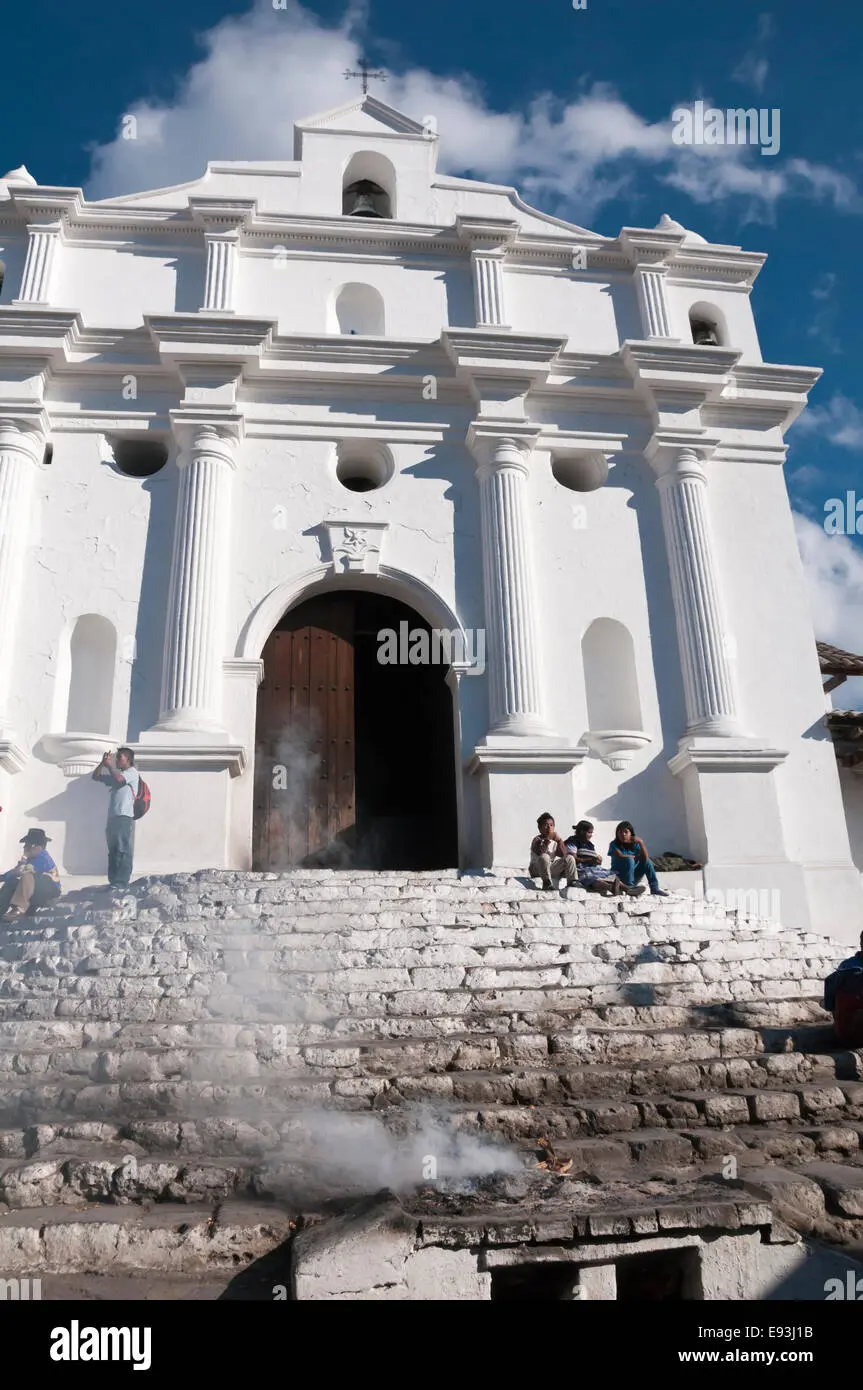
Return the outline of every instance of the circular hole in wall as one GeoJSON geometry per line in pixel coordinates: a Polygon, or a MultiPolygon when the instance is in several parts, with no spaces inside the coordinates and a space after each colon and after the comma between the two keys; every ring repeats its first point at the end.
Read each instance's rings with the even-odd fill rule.
{"type": "Polygon", "coordinates": [[[590,452],[561,454],[552,456],[552,472],[555,479],[562,487],[578,492],[589,492],[600,488],[606,481],[608,474],[608,461],[604,454],[594,451],[590,452]]]}
{"type": "Polygon", "coordinates": [[[126,438],[113,441],[113,455],[116,468],[127,477],[143,478],[152,476],[164,467],[168,458],[168,447],[163,441],[152,439],[126,438]]]}
{"type": "Polygon", "coordinates": [[[343,487],[354,492],[368,492],[382,487],[393,474],[392,458],[387,447],[376,443],[358,446],[352,443],[340,445],[337,450],[336,476],[343,487]]]}

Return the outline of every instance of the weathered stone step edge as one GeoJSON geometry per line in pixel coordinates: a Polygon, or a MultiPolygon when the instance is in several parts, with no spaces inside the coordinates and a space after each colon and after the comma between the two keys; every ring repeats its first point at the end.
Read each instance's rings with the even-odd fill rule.
{"type": "MultiPolygon", "coordinates": [[[[437,1121],[453,1130],[533,1152],[543,1137],[552,1141],[556,1156],[566,1158],[575,1148],[596,1160],[599,1178],[623,1158],[626,1162],[650,1160],[659,1176],[663,1167],[691,1167],[755,1150],[761,1163],[772,1157],[784,1163],[796,1156],[811,1159],[817,1152],[840,1151],[863,1163],[863,1122],[848,1118],[751,1124],[742,1126],[699,1126],[677,1129],[666,1126],[600,1134],[571,1133],[562,1108],[488,1107],[440,1110],[437,1121]]],[[[89,1157],[95,1144],[121,1147],[137,1156],[187,1164],[219,1160],[233,1166],[253,1158],[275,1169],[306,1164],[311,1174],[328,1168],[327,1149],[320,1146],[319,1117],[300,1113],[280,1119],[278,1126],[262,1121],[186,1117],[90,1121],[65,1116],[51,1124],[31,1125],[0,1132],[0,1167],[14,1165],[23,1159],[52,1160],[58,1149],[65,1158],[70,1145],[84,1141],[89,1157]]],[[[381,1126],[398,1138],[411,1133],[416,1116],[405,1116],[404,1107],[391,1107],[375,1112],[342,1111],[344,1123],[381,1126]]],[[[337,1154],[331,1166],[344,1168],[344,1157],[337,1154]]]]}
{"type": "Polygon", "coordinates": [[[181,972],[132,977],[121,971],[89,974],[32,975],[0,982],[0,1003],[47,997],[102,1001],[181,999],[193,996],[217,1001],[221,1010],[231,1001],[248,1001],[243,988],[255,987],[257,1006],[279,1005],[285,1013],[289,1001],[356,1016],[360,1007],[369,1010],[366,1017],[387,1017],[395,1004],[416,1003],[421,1013],[441,1003],[440,1013],[459,1012],[475,1005],[494,1005],[505,1011],[516,1011],[525,994],[532,1003],[543,999],[551,1012],[557,1005],[576,1006],[633,1002],[631,996],[621,1001],[618,996],[636,990],[649,997],[638,1002],[681,1004],[734,1004],[751,1000],[754,986],[761,991],[759,998],[782,1001],[802,998],[817,1000],[823,989],[823,978],[766,978],[723,981],[688,980],[657,981],[620,978],[588,983],[564,979],[547,980],[539,977],[556,972],[526,969],[508,972],[520,979],[455,987],[424,987],[407,980],[374,986],[316,989],[288,971],[282,984],[269,971],[241,981],[222,972],[194,973],[181,972]]]}
{"type": "Polygon", "coordinates": [[[43,1271],[61,1274],[152,1269],[174,1274],[217,1269],[237,1271],[278,1247],[292,1235],[291,1215],[274,1206],[226,1201],[213,1224],[213,1207],[183,1207],[180,1212],[161,1207],[154,1211],[132,1207],[101,1206],[74,1213],[67,1207],[38,1207],[0,1217],[0,1267],[6,1275],[33,1275],[43,1271]]]}
{"type": "Polygon", "coordinates": [[[491,963],[498,954],[505,958],[498,964],[521,960],[527,952],[546,951],[587,963],[598,960],[637,964],[645,947],[653,954],[650,963],[701,960],[724,965],[741,964],[747,961],[832,959],[832,949],[820,943],[796,942],[793,937],[730,934],[721,937],[705,935],[703,930],[636,929],[602,925],[603,938],[593,941],[566,925],[507,924],[505,928],[452,927],[445,923],[424,923],[402,930],[369,926],[311,931],[275,932],[247,928],[233,932],[215,931],[209,927],[191,930],[191,924],[175,924],[130,935],[101,930],[97,936],[86,926],[0,939],[0,964],[4,969],[46,958],[59,961],[104,957],[107,962],[145,963],[160,958],[217,956],[227,951],[241,960],[250,956],[319,959],[323,964],[307,969],[332,969],[334,963],[350,965],[350,958],[379,955],[396,965],[491,963]],[[459,939],[446,939],[450,931],[459,931],[459,939]],[[492,929],[495,941],[482,938],[492,929]]]}
{"type": "Polygon", "coordinates": [[[570,1091],[562,1081],[558,1094],[548,1093],[549,1087],[511,1084],[503,1077],[483,1081],[465,1074],[399,1079],[397,1084],[373,1078],[264,1083],[254,1080],[213,1083],[183,1080],[96,1082],[74,1077],[30,1086],[0,1088],[0,1121],[5,1129],[60,1122],[70,1116],[85,1121],[116,1117],[120,1122],[141,1119],[212,1117],[214,1107],[222,1114],[259,1106],[262,1119],[267,1113],[284,1118],[317,1109],[379,1112],[412,1104],[428,1104],[449,1117],[480,1110],[486,1118],[503,1115],[504,1124],[521,1124],[526,1110],[531,1123],[546,1123],[551,1115],[562,1132],[608,1133],[644,1127],[680,1128],[753,1124],[777,1120],[795,1122],[822,1116],[863,1120],[863,1090],[860,1083],[797,1079],[787,1085],[691,1092],[682,1088],[652,1095],[589,1097],[570,1091]]]}
{"type": "MultiPolygon", "coordinates": [[[[746,1006],[694,1006],[690,1008],[607,1006],[599,1010],[581,1010],[566,1020],[551,1012],[511,1016],[525,1027],[501,1033],[500,1029],[489,1031],[489,1039],[532,1031],[567,1036],[573,1032],[640,1032],[649,1036],[659,1032],[685,1033],[741,1032],[760,1039],[764,1050],[779,1051],[805,1044],[812,1050],[812,1037],[832,1033],[832,1024],[817,1000],[794,1001],[789,1012],[807,1014],[805,1019],[782,1023],[774,1018],[777,1006],[760,1002],[746,1006]],[[757,1022],[758,1014],[770,1013],[770,1022],[757,1022]],[[756,1021],[746,1022],[748,1014],[756,1021]]],[[[189,1045],[211,1041],[219,1046],[317,1046],[317,1042],[291,1042],[291,1027],[284,1023],[219,1020],[173,1020],[142,1022],[119,1020],[71,1020],[53,1017],[45,1019],[15,1019],[0,1021],[0,1046],[26,1049],[44,1043],[61,1048],[127,1042],[133,1046],[189,1045]]],[[[448,1027],[445,1038],[435,1029],[435,1019],[414,1020],[422,1027],[406,1038],[355,1031],[349,1035],[332,1034],[333,1046],[390,1048],[410,1044],[476,1041],[475,1032],[448,1027]]]]}
{"type": "Polygon", "coordinates": [[[229,1080],[281,1081],[288,1084],[310,1080],[332,1082],[350,1078],[386,1081],[397,1086],[400,1080],[442,1077],[499,1080],[521,1085],[540,1079],[578,1078],[590,1087],[619,1080],[633,1086],[638,1078],[675,1070],[717,1079],[720,1088],[762,1083],[735,1078],[786,1078],[800,1072],[855,1082],[863,1073],[857,1053],[741,1052],[733,1048],[699,1053],[693,1048],[674,1053],[596,1061],[576,1052],[548,1051],[547,1038],[537,1038],[521,1052],[478,1056],[478,1046],[463,1045],[464,1057],[451,1047],[429,1042],[410,1050],[415,1055],[404,1058],[402,1048],[389,1060],[367,1055],[375,1049],[337,1049],[317,1047],[290,1050],[290,1055],[258,1056],[253,1049],[158,1047],[142,1048],[36,1049],[0,1052],[0,1094],[17,1083],[65,1084],[73,1078],[98,1082],[125,1082],[185,1079],[214,1084],[229,1080]]]}
{"type": "MultiPolygon", "coordinates": [[[[60,1142],[26,1158],[0,1159],[0,1201],[14,1211],[92,1203],[121,1206],[131,1203],[212,1203],[250,1199],[280,1202],[304,1166],[314,1182],[315,1159],[250,1158],[244,1155],[215,1156],[176,1152],[146,1155],[140,1146],[129,1141],[111,1141],[100,1144],[83,1144],[78,1150],[60,1142]]],[[[732,1129],[705,1135],[701,1132],[645,1130],[614,1135],[553,1137],[553,1155],[559,1160],[569,1157],[589,1173],[606,1171],[609,1180],[618,1181],[622,1166],[639,1182],[662,1177],[670,1165],[699,1175],[716,1175],[735,1182],[738,1169],[765,1163],[761,1141],[779,1138],[762,1127],[757,1132],[732,1129]],[[706,1136],[711,1142],[706,1156],[698,1153],[706,1136]],[[736,1162],[729,1172],[726,1161],[732,1156],[736,1162]],[[665,1140],[677,1138],[685,1142],[669,1145],[665,1140]]],[[[863,1169],[863,1125],[859,1126],[855,1146],[850,1131],[843,1140],[836,1126],[810,1126],[783,1133],[800,1147],[797,1163],[817,1153],[844,1153],[846,1162],[863,1169]]],[[[516,1142],[528,1169],[542,1160],[546,1140],[540,1136],[516,1142]]],[[[7,1213],[0,1215],[0,1230],[9,1223],[7,1213]]],[[[323,1158],[323,1183],[327,1182],[327,1163],[323,1158]]]]}
{"type": "Polygon", "coordinates": [[[433,1033],[443,1038],[454,1035],[495,1035],[539,1030],[560,1031],[586,1016],[644,1014],[663,1019],[682,1014],[696,1023],[724,1012],[730,1019],[766,1015],[789,1029],[813,1019],[820,1023],[828,1018],[820,1007],[820,996],[796,996],[792,999],[762,998],[741,1002],[635,1005],[631,1003],[573,1001],[568,1009],[549,1005],[540,995],[531,995],[532,1008],[516,1007],[494,1012],[448,1014],[429,1012],[420,1016],[404,1014],[377,1017],[373,1033],[367,1017],[327,1015],[323,1021],[295,1021],[285,1024],[285,1008],[251,1016],[240,1008],[208,1010],[203,1001],[185,1001],[185,1009],[177,1008],[177,1000],[103,1000],[40,998],[0,999],[0,1026],[24,1022],[65,1026],[203,1026],[224,1024],[245,1028],[282,1027],[297,1044],[323,1042],[331,1038],[408,1039],[433,1033]]]}
{"type": "Polygon", "coordinates": [[[582,946],[609,944],[625,946],[698,944],[699,948],[715,949],[721,961],[725,951],[745,944],[750,956],[827,957],[844,948],[826,939],[807,940],[792,932],[766,932],[748,927],[725,928],[706,923],[651,921],[641,916],[622,921],[564,918],[558,913],[541,916],[508,912],[491,918],[466,913],[463,921],[407,913],[391,914],[364,914],[360,920],[341,920],[344,914],[314,915],[292,919],[254,917],[148,921],[140,917],[134,922],[77,922],[37,925],[5,931],[0,925],[0,943],[8,960],[18,960],[24,951],[46,951],[71,944],[81,949],[137,952],[154,948],[152,942],[187,943],[185,950],[215,943],[216,948],[247,949],[365,950],[436,945],[517,948],[532,944],[582,946]]]}
{"type": "Polygon", "coordinates": [[[97,1203],[109,1206],[143,1202],[196,1204],[233,1200],[275,1201],[280,1197],[281,1185],[272,1181],[272,1168],[260,1160],[162,1155],[156,1158],[147,1156],[136,1144],[89,1145],[90,1152],[60,1149],[38,1157],[14,1160],[0,1158],[0,1213],[4,1202],[10,1210],[19,1211],[45,1206],[65,1206],[97,1203]]]}

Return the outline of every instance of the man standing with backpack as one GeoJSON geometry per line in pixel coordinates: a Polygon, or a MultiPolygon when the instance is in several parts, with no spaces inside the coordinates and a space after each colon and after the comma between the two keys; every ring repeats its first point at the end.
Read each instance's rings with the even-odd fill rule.
{"type": "Polygon", "coordinates": [[[118,748],[115,759],[109,751],[104,754],[102,761],[92,774],[93,780],[101,781],[110,788],[106,834],[108,850],[108,887],[125,888],[131,880],[133,862],[136,803],[144,787],[134,763],[134,752],[126,746],[118,748]]]}

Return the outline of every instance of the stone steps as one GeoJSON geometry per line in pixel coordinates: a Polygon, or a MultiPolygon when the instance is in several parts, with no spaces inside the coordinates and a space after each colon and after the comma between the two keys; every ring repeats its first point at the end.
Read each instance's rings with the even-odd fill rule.
{"type": "MultiPolygon", "coordinates": [[[[717,1172],[730,1154],[743,1163],[863,1162],[863,1054],[837,1051],[819,1002],[823,978],[846,951],[815,936],[686,899],[606,901],[584,893],[542,894],[511,877],[318,872],[264,875],[210,872],[140,881],[115,903],[84,890],[25,921],[0,925],[0,1205],[0,1257],[4,1232],[72,1227],[75,1207],[105,1211],[175,1205],[167,1224],[135,1229],[144,1254],[163,1239],[165,1268],[184,1270],[182,1235],[194,1230],[189,1268],[208,1268],[198,1216],[187,1224],[185,1212],[200,1204],[305,1201],[376,1190],[391,1179],[360,1159],[402,1144],[433,1155],[453,1144],[484,1155],[480,1166],[523,1164],[536,1173],[544,1138],[590,1182],[591,1202],[601,1207],[605,1185],[717,1172]]],[[[107,1247],[76,1233],[71,1254],[40,1244],[33,1260],[68,1259],[70,1272],[99,1266],[107,1247]]],[[[124,1243],[116,1219],[98,1239],[124,1243]]],[[[407,1186],[422,1182],[421,1165],[414,1155],[407,1186]]]]}
{"type": "Polygon", "coordinates": [[[112,1048],[0,1050],[0,1089],[11,1081],[51,1084],[72,1076],[99,1083],[170,1080],[177,1077],[193,1077],[199,1081],[258,1079],[267,1082],[334,1082],[350,1078],[375,1079],[397,1088],[400,1080],[449,1078],[450,1086],[467,1084],[466,1079],[504,1081],[508,1087],[530,1086],[537,1077],[545,1077],[553,1087],[564,1081],[577,1094],[645,1093],[659,1078],[694,1090],[702,1080],[715,1088],[753,1087],[817,1076],[853,1081],[863,1074],[863,1060],[857,1052],[759,1053],[747,1056],[705,1035],[658,1035],[679,1044],[666,1061],[661,1047],[652,1056],[647,1037],[641,1053],[636,1042],[613,1052],[618,1061],[594,1062],[588,1058],[596,1050],[597,1034],[586,1037],[560,1036],[527,1035],[520,1045],[501,1039],[441,1044],[432,1040],[406,1046],[383,1044],[272,1049],[122,1045],[112,1048]]]}
{"type": "MultiPolygon", "coordinates": [[[[566,1036],[574,1029],[596,1032],[637,1031],[649,1041],[652,1035],[666,1031],[677,1035],[690,1029],[709,1034],[743,1028],[752,1041],[744,1046],[751,1051],[813,1050],[832,1046],[832,1029],[816,999],[796,999],[789,1001],[751,1001],[744,1003],[685,1007],[610,1005],[595,1009],[577,1007],[568,1015],[550,1011],[478,1019],[428,1018],[389,1019],[372,1034],[355,1020],[332,1020],[328,1028],[297,1029],[284,1023],[213,1019],[136,1021],[43,1016],[25,1017],[17,1013],[0,1021],[0,1047],[22,1049],[47,1047],[78,1048],[110,1043],[134,1047],[218,1046],[273,1050],[318,1045],[324,1041],[336,1048],[357,1046],[388,1049],[398,1045],[431,1043],[456,1049],[467,1041],[478,1043],[476,1024],[487,1032],[488,1046],[519,1048],[532,1046],[520,1035],[542,1032],[543,1037],[566,1036]]],[[[717,1056],[722,1055],[722,1043],[714,1043],[717,1056]]]]}
{"type": "Polygon", "coordinates": [[[716,1130],[691,1130],[645,1129],[609,1136],[584,1137],[550,1136],[556,1160],[573,1162],[568,1176],[602,1181],[612,1176],[617,1182],[626,1176],[656,1178],[675,1170],[706,1175],[721,1173],[731,1157],[735,1160],[731,1173],[769,1161],[788,1163],[807,1162],[821,1156],[863,1167],[863,1125],[813,1125],[795,1129],[764,1125],[716,1130]]]}
{"type": "Polygon", "coordinates": [[[557,1134],[602,1133],[638,1127],[719,1126],[818,1118],[863,1118],[863,1084],[824,1077],[796,1078],[784,1085],[769,1084],[705,1090],[670,1089],[665,1093],[584,1096],[567,1075],[538,1071],[520,1078],[471,1072],[415,1075],[391,1079],[368,1077],[336,1079],[308,1077],[211,1081],[182,1079],[91,1082],[87,1076],[67,1075],[0,1084],[0,1124],[4,1129],[54,1123],[70,1117],[83,1121],[113,1118],[123,1121],[168,1117],[194,1120],[214,1113],[251,1120],[290,1116],[313,1109],[340,1108],[381,1112],[393,1106],[431,1104],[452,1119],[476,1111],[465,1123],[499,1132],[506,1125],[514,1138],[549,1126],[557,1134]]]}

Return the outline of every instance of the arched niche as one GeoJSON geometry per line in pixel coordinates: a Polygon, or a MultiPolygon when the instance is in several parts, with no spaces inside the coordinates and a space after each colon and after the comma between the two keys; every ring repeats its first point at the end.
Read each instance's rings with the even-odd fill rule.
{"type": "Polygon", "coordinates": [[[117,646],[117,635],[113,624],[107,619],[97,614],[87,614],[79,617],[72,631],[69,646],[69,688],[65,724],[66,733],[85,731],[94,734],[110,735],[117,646]]]}
{"type": "Polygon", "coordinates": [[[376,192],[364,189],[369,199],[369,211],[364,215],[382,218],[394,218],[396,206],[396,178],[394,166],[385,156],[374,151],[359,151],[352,156],[345,167],[342,180],[342,210],[344,215],[351,215],[356,202],[353,193],[357,185],[372,185],[376,192]]]}
{"type": "Polygon", "coordinates": [[[628,628],[618,620],[602,617],[591,623],[581,639],[589,728],[585,741],[602,760],[617,771],[627,765],[636,750],[651,740],[644,732],[633,640],[628,628]]]}
{"type": "Polygon", "coordinates": [[[385,335],[385,314],[383,298],[377,289],[364,283],[352,282],[342,286],[337,292],[333,301],[330,331],[344,335],[381,336],[385,335]]]}
{"type": "Polygon", "coordinates": [[[706,302],[698,302],[689,308],[689,326],[692,339],[694,345],[716,346],[725,347],[729,346],[727,325],[723,314],[717,307],[706,302]]]}

